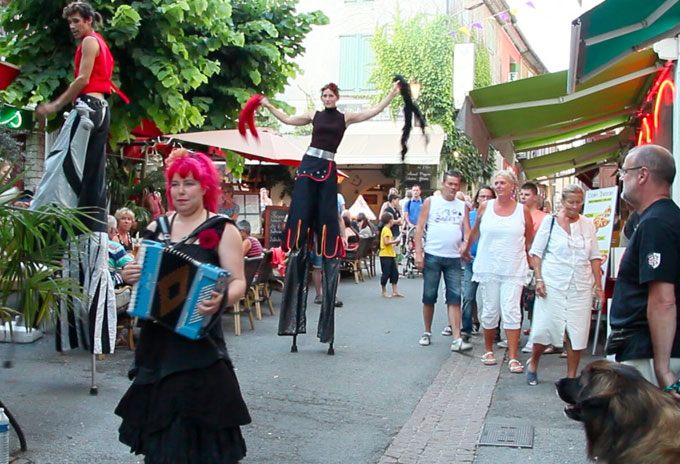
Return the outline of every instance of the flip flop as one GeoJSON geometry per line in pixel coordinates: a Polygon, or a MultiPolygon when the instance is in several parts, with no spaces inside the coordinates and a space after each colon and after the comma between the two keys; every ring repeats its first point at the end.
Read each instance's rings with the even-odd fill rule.
{"type": "Polygon", "coordinates": [[[392,296],[394,298],[404,298],[404,295],[399,293],[393,293],[392,296]]]}

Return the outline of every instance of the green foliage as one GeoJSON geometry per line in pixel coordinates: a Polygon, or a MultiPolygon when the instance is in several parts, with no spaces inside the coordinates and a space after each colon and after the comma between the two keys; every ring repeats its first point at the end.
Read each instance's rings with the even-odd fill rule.
{"type": "Polygon", "coordinates": [[[442,153],[441,165],[444,170],[451,169],[456,170],[462,173],[467,184],[478,184],[489,180],[494,171],[495,161],[494,151],[490,149],[487,156],[486,163],[482,162],[481,155],[472,143],[469,138],[458,129],[454,129],[456,135],[451,146],[453,150],[451,153],[442,153]]]}
{"type": "Polygon", "coordinates": [[[478,44],[475,48],[475,62],[474,83],[474,87],[478,88],[490,86],[492,84],[491,73],[491,64],[488,49],[482,44],[478,44]]]}
{"type": "MultiPolygon", "coordinates": [[[[305,50],[300,44],[313,25],[328,23],[322,12],[295,13],[295,0],[147,0],[143,1],[91,0],[92,6],[105,17],[101,32],[108,42],[117,64],[113,79],[133,102],[126,106],[117,96],[112,98],[111,138],[114,143],[130,138],[130,132],[144,117],[153,120],[164,133],[176,133],[197,127],[213,129],[234,127],[240,107],[252,93],[272,95],[282,91],[289,78],[294,77],[299,69],[293,60],[305,50]]],[[[0,23],[8,35],[0,39],[0,56],[22,67],[22,73],[4,93],[3,100],[16,105],[51,100],[66,88],[73,76],[73,58],[75,46],[61,12],[64,2],[14,1],[1,11],[0,23]]],[[[61,123],[61,118],[55,118],[50,122],[53,129],[61,123]]]]}
{"type": "MultiPolygon", "coordinates": [[[[374,54],[376,58],[371,80],[383,95],[391,89],[393,76],[397,73],[404,75],[409,80],[415,80],[421,84],[421,93],[416,102],[429,123],[440,125],[448,135],[442,150],[442,168],[460,170],[466,183],[473,183],[490,176],[493,164],[490,158],[485,165],[480,153],[463,133],[455,128],[455,112],[453,106],[453,56],[456,39],[449,32],[459,29],[455,19],[446,15],[430,17],[419,15],[404,22],[397,16],[393,24],[379,27],[374,35],[373,42],[374,54]]],[[[488,53],[483,46],[476,46],[477,65],[475,71],[475,83],[482,85],[490,82],[490,66],[488,53]]],[[[394,118],[403,102],[396,98],[389,107],[394,118]]]]}
{"type": "MultiPolygon", "coordinates": [[[[4,256],[0,263],[0,320],[5,321],[18,312],[22,316],[25,327],[34,327],[44,318],[50,315],[51,310],[57,302],[68,296],[79,298],[83,297],[76,282],[72,278],[59,277],[58,273],[62,267],[61,260],[69,248],[69,242],[72,237],[87,230],[76,214],[76,210],[66,208],[59,206],[45,206],[36,211],[29,210],[12,206],[5,198],[0,205],[0,248],[4,256]],[[17,297],[17,304],[11,304],[12,295],[17,297]]],[[[0,195],[7,194],[13,182],[0,186],[0,195]]]]}

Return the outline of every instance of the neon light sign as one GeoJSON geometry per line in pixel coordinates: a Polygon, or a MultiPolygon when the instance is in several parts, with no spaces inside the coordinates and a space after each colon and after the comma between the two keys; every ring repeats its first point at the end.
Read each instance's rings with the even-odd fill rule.
{"type": "Polygon", "coordinates": [[[671,105],[674,103],[675,91],[675,86],[672,80],[666,77],[668,73],[663,73],[653,87],[645,101],[651,101],[653,93],[656,90],[656,96],[654,97],[653,112],[645,114],[642,119],[636,146],[653,143],[657,137],[660,129],[659,114],[662,105],[671,105]]]}

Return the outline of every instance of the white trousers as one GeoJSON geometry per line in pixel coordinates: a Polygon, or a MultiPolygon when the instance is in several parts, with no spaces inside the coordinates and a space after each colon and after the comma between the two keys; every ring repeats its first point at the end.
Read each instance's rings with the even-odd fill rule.
{"type": "Polygon", "coordinates": [[[481,282],[479,287],[482,294],[482,312],[480,320],[482,329],[494,329],[498,327],[499,319],[502,314],[503,329],[509,330],[520,329],[521,325],[521,316],[520,301],[523,284],[515,282],[506,282],[493,281],[489,282],[481,282]]]}

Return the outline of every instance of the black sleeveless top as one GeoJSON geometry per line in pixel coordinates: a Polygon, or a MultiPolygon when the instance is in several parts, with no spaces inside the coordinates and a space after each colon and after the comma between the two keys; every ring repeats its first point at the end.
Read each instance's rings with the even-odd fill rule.
{"type": "MultiPolygon", "coordinates": [[[[220,359],[229,360],[221,324],[221,315],[215,323],[207,336],[198,340],[192,340],[180,335],[149,320],[141,321],[141,331],[135,354],[135,360],[129,376],[134,378],[134,384],[148,384],[153,383],[173,373],[183,371],[208,367],[220,359]]],[[[203,248],[196,244],[180,243],[176,248],[202,262],[219,266],[219,258],[216,248],[210,249],[203,248]]],[[[203,229],[213,228],[221,238],[226,225],[234,222],[223,216],[218,215],[208,219],[198,228],[203,229]]],[[[159,241],[160,230],[158,226],[154,232],[145,231],[145,239],[159,241]]]]}
{"type": "Polygon", "coordinates": [[[339,145],[342,140],[346,127],[344,114],[340,112],[335,108],[329,109],[327,108],[322,111],[317,111],[314,116],[313,121],[313,131],[310,146],[316,148],[336,153],[339,145]]]}

